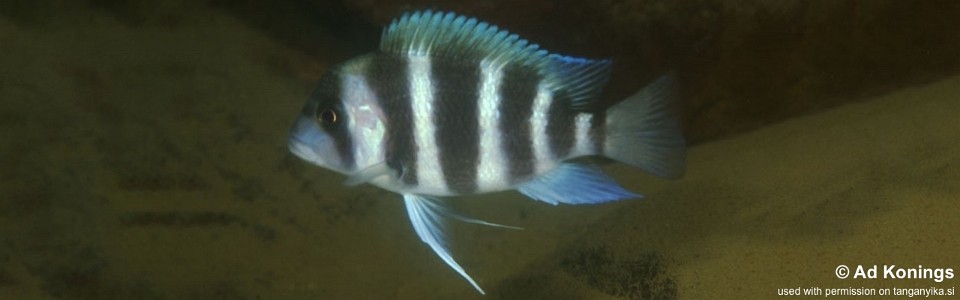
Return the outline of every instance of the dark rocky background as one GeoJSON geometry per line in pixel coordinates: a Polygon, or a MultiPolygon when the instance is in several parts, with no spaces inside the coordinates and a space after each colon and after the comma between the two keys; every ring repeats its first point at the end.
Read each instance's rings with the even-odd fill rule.
{"type": "MultiPolygon", "coordinates": [[[[339,61],[376,47],[381,26],[405,11],[420,9],[450,10],[477,17],[511,30],[553,52],[590,57],[612,57],[615,63],[613,80],[606,95],[609,102],[622,99],[638,89],[645,82],[668,71],[675,71],[683,81],[684,114],[687,134],[692,143],[718,138],[756,128],[786,118],[815,111],[912,85],[932,82],[960,71],[960,1],[904,1],[888,0],[866,1],[781,1],[777,0],[737,1],[709,0],[675,1],[666,0],[634,1],[613,0],[571,1],[518,0],[514,1],[360,1],[288,0],[284,1],[224,1],[216,4],[236,13],[240,18],[320,60],[339,61]]],[[[121,14],[132,15],[122,1],[110,5],[121,14]]]]}
{"type": "MultiPolygon", "coordinates": [[[[505,0],[475,1],[434,0],[384,1],[367,0],[347,1],[323,0],[234,1],[212,0],[198,2],[228,11],[249,25],[258,28],[314,60],[293,66],[306,79],[319,76],[323,67],[376,48],[381,27],[403,12],[420,9],[451,10],[483,19],[513,31],[553,52],[590,57],[612,57],[615,62],[614,77],[607,94],[608,102],[621,99],[639,88],[645,82],[668,71],[675,71],[684,82],[684,115],[689,139],[694,143],[726,136],[787,118],[912,85],[931,82],[960,71],[960,2],[945,0],[912,1],[908,0],[842,1],[749,0],[743,1],[703,0],[679,1],[660,0],[640,1],[608,0],[585,1],[505,0]]],[[[159,11],[147,1],[123,0],[91,0],[83,1],[5,1],[0,10],[11,19],[26,23],[50,22],[52,8],[89,6],[108,12],[130,26],[157,23],[177,24],[180,12],[175,10],[159,11]]]]}

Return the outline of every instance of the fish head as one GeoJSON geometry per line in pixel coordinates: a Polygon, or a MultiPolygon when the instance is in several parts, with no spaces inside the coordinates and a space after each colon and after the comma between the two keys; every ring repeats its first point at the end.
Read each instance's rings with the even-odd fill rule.
{"type": "Polygon", "coordinates": [[[321,167],[349,175],[368,167],[384,161],[385,118],[375,95],[367,84],[364,77],[357,64],[365,62],[356,60],[347,63],[322,77],[318,86],[308,99],[292,128],[288,146],[291,152],[300,158],[321,167]]]}

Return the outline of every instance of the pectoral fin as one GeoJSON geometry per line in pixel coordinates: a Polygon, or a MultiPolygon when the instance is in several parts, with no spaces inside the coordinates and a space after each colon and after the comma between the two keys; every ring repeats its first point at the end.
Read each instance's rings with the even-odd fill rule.
{"type": "Polygon", "coordinates": [[[381,162],[361,170],[351,175],[345,180],[343,184],[349,186],[356,186],[370,181],[378,177],[385,175],[393,176],[390,178],[399,178],[398,172],[390,167],[386,162],[381,162]]]}

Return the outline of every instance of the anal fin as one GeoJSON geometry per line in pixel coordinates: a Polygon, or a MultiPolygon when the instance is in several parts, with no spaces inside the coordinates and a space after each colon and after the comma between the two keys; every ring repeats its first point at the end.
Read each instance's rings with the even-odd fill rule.
{"type": "Polygon", "coordinates": [[[613,179],[602,172],[597,166],[586,164],[566,162],[560,165],[555,169],[545,174],[520,185],[517,190],[533,199],[555,205],[560,203],[569,204],[594,204],[632,198],[642,197],[625,189],[618,185],[613,179]]]}

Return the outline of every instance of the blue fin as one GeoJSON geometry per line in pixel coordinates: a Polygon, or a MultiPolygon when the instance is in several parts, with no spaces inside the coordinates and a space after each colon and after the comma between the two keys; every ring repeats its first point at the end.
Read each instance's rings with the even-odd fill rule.
{"type": "Polygon", "coordinates": [[[610,75],[610,60],[595,60],[552,54],[506,30],[479,20],[449,12],[436,12],[427,10],[405,14],[394,21],[384,29],[381,39],[380,50],[384,52],[405,55],[438,57],[479,62],[483,60],[500,67],[509,64],[518,64],[535,69],[543,78],[548,87],[556,93],[564,95],[571,101],[570,105],[576,109],[586,109],[600,94],[610,75]]]}
{"type": "Polygon", "coordinates": [[[560,165],[555,169],[545,174],[520,185],[518,191],[534,199],[555,205],[559,203],[570,204],[593,204],[632,198],[638,198],[642,197],[621,187],[611,178],[605,174],[597,167],[592,165],[567,162],[560,165]]]}
{"type": "Polygon", "coordinates": [[[603,155],[621,162],[638,167],[660,177],[674,179],[682,177],[685,171],[685,142],[676,113],[676,104],[671,95],[676,86],[671,76],[667,75],[655,81],[642,90],[607,109],[606,130],[607,139],[603,155]]]}
{"type": "Polygon", "coordinates": [[[551,61],[545,80],[556,93],[567,96],[570,100],[570,106],[576,110],[592,110],[591,104],[599,98],[610,76],[611,70],[611,61],[607,59],[601,60],[595,60],[550,54],[551,61]]]}
{"type": "Polygon", "coordinates": [[[530,43],[514,34],[482,21],[448,12],[436,12],[428,10],[405,14],[388,25],[382,33],[380,50],[385,52],[406,55],[441,57],[456,59],[478,60],[487,59],[503,63],[516,62],[538,67],[548,63],[547,52],[539,49],[538,45],[530,43]]]}
{"type": "Polygon", "coordinates": [[[408,215],[417,235],[449,266],[464,278],[481,294],[486,294],[479,286],[453,258],[449,252],[447,241],[447,234],[445,230],[445,217],[451,217],[455,219],[470,223],[506,228],[517,229],[521,228],[488,222],[464,216],[449,209],[442,200],[419,195],[405,194],[403,196],[408,215]]]}

